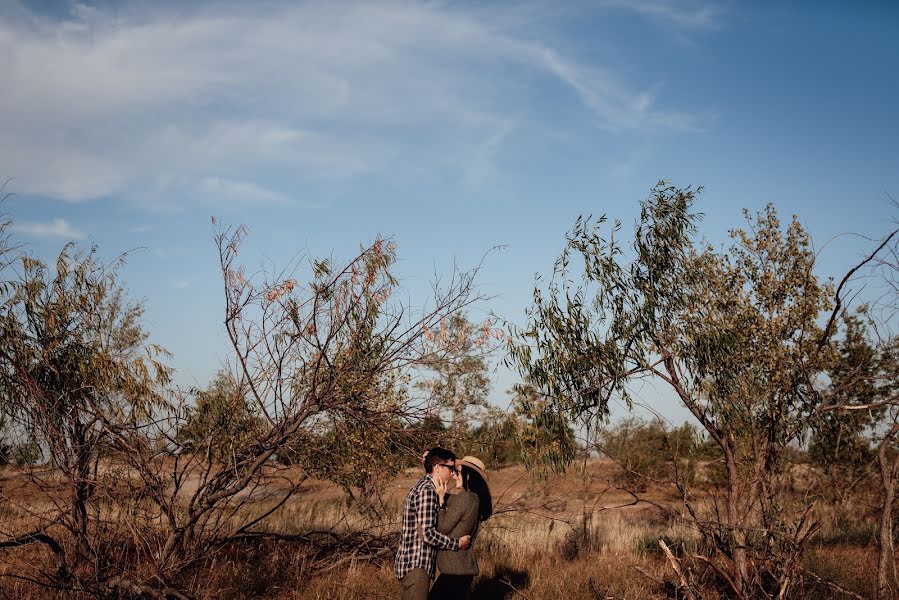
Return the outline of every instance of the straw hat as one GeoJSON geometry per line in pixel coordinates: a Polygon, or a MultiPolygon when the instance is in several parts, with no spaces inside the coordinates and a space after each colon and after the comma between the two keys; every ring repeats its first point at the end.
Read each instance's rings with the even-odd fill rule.
{"type": "Polygon", "coordinates": [[[486,467],[480,459],[472,456],[465,456],[462,458],[456,460],[456,465],[457,467],[461,465],[465,466],[474,470],[480,474],[486,482],[488,478],[486,467]]]}

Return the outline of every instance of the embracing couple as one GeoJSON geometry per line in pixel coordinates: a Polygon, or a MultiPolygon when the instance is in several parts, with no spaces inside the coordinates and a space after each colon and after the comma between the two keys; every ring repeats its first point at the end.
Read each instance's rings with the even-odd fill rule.
{"type": "Polygon", "coordinates": [[[412,487],[404,503],[401,543],[395,560],[395,574],[401,585],[401,600],[465,599],[469,597],[472,580],[478,573],[477,561],[472,550],[480,522],[490,517],[493,509],[484,462],[469,455],[457,460],[454,452],[435,446],[424,455],[425,476],[412,487]],[[439,576],[431,587],[431,580],[435,574],[435,569],[439,569],[439,576]]]}

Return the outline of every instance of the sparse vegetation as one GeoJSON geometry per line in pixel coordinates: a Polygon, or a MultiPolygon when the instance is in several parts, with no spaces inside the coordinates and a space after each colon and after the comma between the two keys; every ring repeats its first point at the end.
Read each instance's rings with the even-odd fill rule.
{"type": "MultiPolygon", "coordinates": [[[[67,244],[52,267],[20,251],[8,235],[8,220],[0,225],[0,595],[19,598],[391,598],[399,592],[391,571],[403,496],[420,473],[420,452],[431,444],[445,444],[487,460],[495,507],[476,544],[481,571],[474,584],[476,598],[719,598],[894,597],[897,592],[894,508],[899,467],[896,341],[876,328],[867,309],[849,315],[840,284],[816,274],[810,236],[795,219],[784,229],[771,206],[733,232],[734,246],[721,252],[696,242],[698,217],[689,210],[696,192],[660,184],[644,203],[630,259],[613,236],[600,236],[597,222],[578,219],[548,290],[537,287],[525,330],[513,329],[508,360],[523,374],[507,408],[487,405],[488,361],[503,336],[488,323],[474,328],[463,313],[478,297],[472,273],[456,273],[424,311],[396,302],[395,245],[379,238],[347,261],[313,260],[249,277],[236,260],[247,229],[215,226],[231,358],[205,389],[178,391],[170,383],[172,357],[151,342],[141,322],[142,306],[128,301],[114,264],[67,244]],[[608,422],[610,400],[641,401],[632,384],[639,379],[663,382],[694,418],[675,428],[661,419],[608,422]],[[575,261],[586,266],[582,282],[574,285],[569,268],[575,261]]],[[[891,235],[859,264],[899,272],[880,251],[895,250],[891,235]]]]}

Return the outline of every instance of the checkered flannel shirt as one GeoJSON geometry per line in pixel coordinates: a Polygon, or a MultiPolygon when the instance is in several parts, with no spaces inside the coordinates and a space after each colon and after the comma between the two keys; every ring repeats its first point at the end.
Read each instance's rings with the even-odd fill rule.
{"type": "Polygon", "coordinates": [[[436,529],[439,500],[433,480],[427,474],[411,488],[404,505],[401,543],[395,559],[395,577],[401,579],[414,568],[424,568],[432,578],[435,573],[437,550],[458,550],[458,540],[439,533],[436,529]]]}

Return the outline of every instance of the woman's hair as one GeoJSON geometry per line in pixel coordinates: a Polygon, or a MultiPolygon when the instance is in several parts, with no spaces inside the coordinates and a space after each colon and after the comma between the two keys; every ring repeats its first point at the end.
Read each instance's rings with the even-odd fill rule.
{"type": "Polygon", "coordinates": [[[479,499],[479,521],[483,521],[487,519],[492,515],[493,509],[492,500],[488,485],[482,476],[475,470],[464,465],[461,465],[461,473],[463,488],[466,490],[476,494],[479,499]]]}

